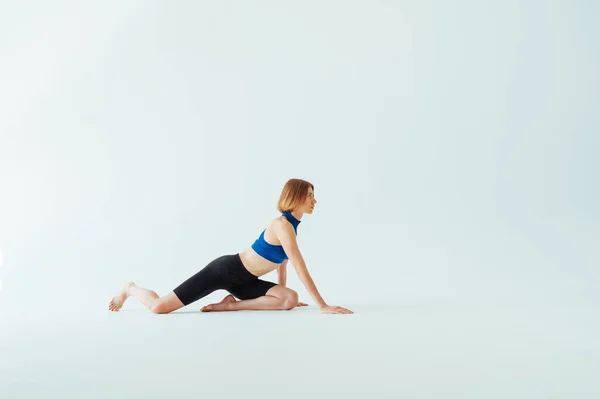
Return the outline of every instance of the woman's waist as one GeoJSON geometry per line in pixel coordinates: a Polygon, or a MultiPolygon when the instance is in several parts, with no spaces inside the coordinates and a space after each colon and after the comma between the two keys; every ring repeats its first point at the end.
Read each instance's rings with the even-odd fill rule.
{"type": "Polygon", "coordinates": [[[279,265],[266,259],[258,254],[256,252],[251,246],[244,251],[240,253],[240,258],[243,264],[249,272],[258,277],[268,273],[276,269],[279,265]]]}

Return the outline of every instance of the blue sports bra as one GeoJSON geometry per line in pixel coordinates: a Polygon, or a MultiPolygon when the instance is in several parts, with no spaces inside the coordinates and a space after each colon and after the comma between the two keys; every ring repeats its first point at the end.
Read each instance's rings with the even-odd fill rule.
{"type": "MultiPolygon", "coordinates": [[[[269,243],[265,241],[264,236],[265,229],[252,245],[252,249],[258,254],[264,258],[272,262],[279,264],[288,258],[283,248],[283,246],[279,245],[274,245],[269,243]]],[[[289,212],[284,212],[281,216],[285,216],[288,221],[292,224],[295,232],[297,235],[297,228],[301,221],[297,219],[289,212]]]]}

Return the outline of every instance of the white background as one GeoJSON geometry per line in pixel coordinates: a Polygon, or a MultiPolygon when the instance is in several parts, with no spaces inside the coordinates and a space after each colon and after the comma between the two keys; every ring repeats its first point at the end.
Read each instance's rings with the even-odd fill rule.
{"type": "MultiPolygon", "coordinates": [[[[164,295],[216,257],[244,251],[277,213],[276,203],[284,183],[293,176],[313,182],[318,203],[313,215],[305,215],[297,231],[300,248],[319,290],[327,302],[356,310],[399,309],[406,304],[599,306],[600,194],[598,187],[600,33],[595,25],[600,8],[592,1],[455,1],[154,2],[6,2],[0,4],[0,246],[4,255],[0,309],[7,314],[36,314],[64,310],[104,313],[111,296],[129,280],[164,295]]],[[[300,300],[314,304],[289,266],[289,285],[300,293],[300,300]]],[[[225,293],[217,293],[189,307],[193,310],[225,293]]],[[[124,308],[140,309],[134,298],[124,308]]],[[[276,282],[275,272],[265,278],[276,282]]]]}
{"type": "MultiPolygon", "coordinates": [[[[388,300],[433,299],[447,301],[598,301],[599,247],[598,135],[598,32],[592,25],[596,4],[581,2],[418,3],[390,2],[218,2],[124,2],[93,6],[76,3],[2,4],[0,76],[1,247],[4,251],[4,299],[33,306],[46,298],[77,294],[76,303],[97,304],[97,298],[131,280],[165,294],[216,256],[245,250],[277,212],[275,205],[285,180],[295,176],[313,182],[319,203],[313,215],[304,217],[297,236],[308,266],[326,300],[341,304],[388,300]]],[[[289,282],[308,300],[297,280],[289,282]]]]}

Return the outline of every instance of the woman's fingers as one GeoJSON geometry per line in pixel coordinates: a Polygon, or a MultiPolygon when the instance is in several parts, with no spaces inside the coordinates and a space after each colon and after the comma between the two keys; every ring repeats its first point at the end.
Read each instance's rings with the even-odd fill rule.
{"type": "Polygon", "coordinates": [[[323,313],[336,314],[352,314],[355,313],[347,309],[340,306],[328,306],[322,309],[323,313]]]}

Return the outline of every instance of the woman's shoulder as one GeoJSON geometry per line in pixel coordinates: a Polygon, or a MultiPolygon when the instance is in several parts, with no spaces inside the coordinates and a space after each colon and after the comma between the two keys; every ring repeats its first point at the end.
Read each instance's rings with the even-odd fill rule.
{"type": "Polygon", "coordinates": [[[285,225],[285,223],[289,223],[289,221],[284,217],[286,216],[279,216],[279,217],[272,218],[268,224],[269,229],[270,228],[275,227],[280,227],[285,225]]]}
{"type": "Polygon", "coordinates": [[[290,228],[292,227],[288,220],[283,216],[277,217],[271,220],[268,224],[264,232],[264,236],[266,241],[275,245],[280,245],[279,238],[282,237],[282,234],[286,234],[286,227],[285,223],[289,224],[290,228]]]}
{"type": "Polygon", "coordinates": [[[280,217],[273,218],[268,224],[267,229],[270,230],[277,231],[281,231],[286,230],[287,227],[293,229],[293,226],[285,216],[278,216],[280,217]]]}

